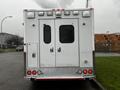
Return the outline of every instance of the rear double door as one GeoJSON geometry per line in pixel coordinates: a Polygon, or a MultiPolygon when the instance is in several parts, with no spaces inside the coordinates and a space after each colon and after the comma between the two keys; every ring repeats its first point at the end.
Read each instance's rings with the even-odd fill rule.
{"type": "Polygon", "coordinates": [[[39,36],[40,40],[40,67],[64,67],[79,66],[78,48],[78,20],[76,19],[60,19],[54,20],[56,19],[53,19],[49,20],[40,20],[40,38],[39,36]]]}

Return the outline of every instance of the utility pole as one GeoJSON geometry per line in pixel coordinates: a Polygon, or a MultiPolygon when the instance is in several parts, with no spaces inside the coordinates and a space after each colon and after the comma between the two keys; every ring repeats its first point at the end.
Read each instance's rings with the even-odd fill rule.
{"type": "Polygon", "coordinates": [[[89,0],[87,0],[86,3],[86,8],[88,8],[89,4],[89,0]]]}
{"type": "Polygon", "coordinates": [[[3,31],[2,32],[3,27],[3,22],[8,18],[12,18],[12,16],[7,16],[3,18],[1,22],[1,34],[3,31]]]}
{"type": "Polygon", "coordinates": [[[91,8],[92,6],[92,0],[86,0],[86,8],[91,8]]]}
{"type": "Polygon", "coordinates": [[[2,34],[3,32],[3,22],[8,18],[12,18],[12,16],[7,16],[3,18],[1,22],[1,41],[0,40],[1,44],[1,48],[3,48],[3,42],[4,40],[3,39],[4,35],[2,34]]]}

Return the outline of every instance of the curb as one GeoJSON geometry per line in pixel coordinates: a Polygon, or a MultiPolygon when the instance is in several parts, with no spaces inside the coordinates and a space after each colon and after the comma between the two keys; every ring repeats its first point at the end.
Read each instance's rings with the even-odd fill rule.
{"type": "Polygon", "coordinates": [[[95,79],[93,79],[93,82],[97,84],[100,88],[102,90],[107,90],[95,79]]]}

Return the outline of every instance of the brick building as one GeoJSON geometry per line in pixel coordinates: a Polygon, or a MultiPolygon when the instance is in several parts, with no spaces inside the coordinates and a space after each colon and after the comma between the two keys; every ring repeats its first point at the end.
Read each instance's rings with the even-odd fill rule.
{"type": "Polygon", "coordinates": [[[120,52],[120,33],[114,33],[112,34],[95,34],[95,47],[96,51],[101,52],[120,52]]]}

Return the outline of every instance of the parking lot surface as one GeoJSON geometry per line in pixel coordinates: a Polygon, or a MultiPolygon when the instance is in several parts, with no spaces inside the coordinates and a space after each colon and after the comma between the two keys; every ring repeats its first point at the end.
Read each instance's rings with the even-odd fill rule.
{"type": "Polygon", "coordinates": [[[10,53],[1,53],[0,56],[0,90],[99,90],[99,87],[90,81],[88,80],[84,80],[78,81],[76,80],[72,81],[74,80],[66,81],[45,81],[33,83],[31,81],[24,79],[24,61],[23,52],[14,52],[10,53]]]}

